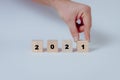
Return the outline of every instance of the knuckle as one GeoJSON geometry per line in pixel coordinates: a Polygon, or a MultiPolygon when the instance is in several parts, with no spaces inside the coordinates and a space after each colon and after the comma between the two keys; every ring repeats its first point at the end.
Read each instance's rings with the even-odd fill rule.
{"type": "Polygon", "coordinates": [[[88,6],[84,6],[84,10],[87,12],[91,12],[91,7],[87,5],[88,6]]]}

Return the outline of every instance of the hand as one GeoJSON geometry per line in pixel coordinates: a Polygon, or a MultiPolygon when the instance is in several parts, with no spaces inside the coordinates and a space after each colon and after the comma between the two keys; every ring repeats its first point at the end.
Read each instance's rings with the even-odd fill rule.
{"type": "Polygon", "coordinates": [[[84,32],[84,33],[86,40],[90,41],[90,37],[91,21],[91,8],[89,6],[79,3],[68,0],[59,0],[55,1],[51,4],[58,12],[61,17],[69,27],[69,29],[74,39],[74,41],[78,41],[80,38],[79,33],[84,32]],[[76,21],[80,19],[81,23],[82,24],[77,24],[76,21]]]}

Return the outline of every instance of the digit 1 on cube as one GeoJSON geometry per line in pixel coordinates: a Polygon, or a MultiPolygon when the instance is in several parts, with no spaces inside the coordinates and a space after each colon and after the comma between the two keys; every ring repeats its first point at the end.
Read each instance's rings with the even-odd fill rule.
{"type": "Polygon", "coordinates": [[[87,53],[89,50],[89,45],[88,41],[77,41],[77,51],[83,53],[87,53]]]}

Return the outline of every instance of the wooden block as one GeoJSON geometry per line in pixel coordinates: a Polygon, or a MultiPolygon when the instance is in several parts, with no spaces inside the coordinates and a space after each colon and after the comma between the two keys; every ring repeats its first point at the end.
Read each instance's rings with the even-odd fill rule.
{"type": "Polygon", "coordinates": [[[47,47],[47,52],[58,52],[58,41],[56,40],[48,40],[47,47]]]}
{"type": "Polygon", "coordinates": [[[43,52],[43,41],[41,40],[33,40],[32,43],[32,51],[38,53],[39,52],[43,52]]]}
{"type": "Polygon", "coordinates": [[[89,45],[88,41],[77,41],[77,50],[78,52],[85,53],[89,51],[89,47],[88,43],[89,45]]]}
{"type": "Polygon", "coordinates": [[[73,51],[72,42],[71,40],[63,40],[62,43],[62,51],[65,52],[72,52],[73,51]]]}

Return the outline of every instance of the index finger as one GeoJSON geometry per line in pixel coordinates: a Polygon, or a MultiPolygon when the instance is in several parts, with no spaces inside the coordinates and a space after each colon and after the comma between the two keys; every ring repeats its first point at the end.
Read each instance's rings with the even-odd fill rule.
{"type": "Polygon", "coordinates": [[[83,17],[84,27],[84,32],[86,40],[90,41],[90,35],[91,23],[92,22],[91,17],[91,12],[87,13],[88,12],[84,13],[83,17]]]}

